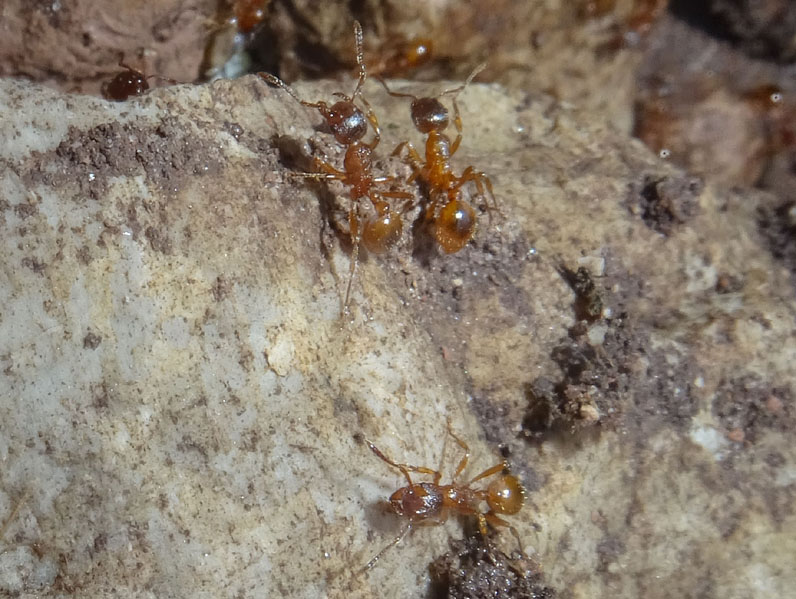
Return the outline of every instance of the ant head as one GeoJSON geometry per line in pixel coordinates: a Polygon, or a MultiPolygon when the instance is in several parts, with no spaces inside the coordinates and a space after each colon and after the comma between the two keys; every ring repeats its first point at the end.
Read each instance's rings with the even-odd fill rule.
{"type": "Polygon", "coordinates": [[[132,96],[137,96],[141,95],[149,89],[149,85],[145,76],[141,73],[125,65],[124,66],[127,70],[119,73],[111,80],[102,85],[102,90],[103,96],[109,100],[123,101],[132,96]]]}
{"type": "Polygon", "coordinates": [[[398,515],[406,517],[410,519],[422,519],[432,516],[441,510],[443,501],[441,494],[437,491],[428,483],[420,483],[400,488],[391,495],[390,502],[392,508],[398,515]]]}
{"type": "Polygon", "coordinates": [[[435,220],[433,231],[435,238],[445,253],[455,253],[462,249],[473,236],[476,226],[476,217],[475,212],[469,204],[457,198],[453,198],[444,206],[435,220]]]}
{"type": "Polygon", "coordinates": [[[492,511],[499,514],[515,514],[520,511],[524,503],[525,493],[524,489],[516,476],[505,471],[502,475],[496,479],[488,486],[487,493],[487,503],[492,511]]]}
{"type": "Polygon", "coordinates": [[[329,107],[322,103],[318,104],[318,109],[326,121],[338,143],[345,145],[349,145],[363,138],[367,131],[368,127],[368,122],[364,113],[356,106],[352,100],[341,100],[329,107]]]}
{"type": "Polygon", "coordinates": [[[448,111],[442,103],[436,98],[425,97],[423,98],[415,98],[411,104],[411,116],[415,126],[419,132],[426,134],[432,131],[441,132],[449,125],[449,116],[448,111]]]}

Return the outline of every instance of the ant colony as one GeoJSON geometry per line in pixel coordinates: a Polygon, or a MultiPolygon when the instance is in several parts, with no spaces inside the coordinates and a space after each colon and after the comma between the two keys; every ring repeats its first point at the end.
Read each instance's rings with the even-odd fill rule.
{"type": "MultiPolygon", "coordinates": [[[[265,81],[282,89],[302,105],[318,111],[338,144],[345,150],[341,169],[327,159],[314,156],[312,173],[299,173],[299,177],[339,181],[348,188],[348,228],[352,249],[348,280],[342,312],[347,313],[361,245],[371,252],[380,255],[394,246],[402,238],[405,214],[420,205],[423,224],[431,231],[438,246],[446,253],[459,252],[475,234],[477,217],[474,209],[462,196],[462,188],[469,183],[473,183],[478,197],[484,199],[489,212],[496,207],[491,181],[485,174],[468,166],[459,176],[454,173],[451,160],[462,140],[462,122],[456,98],[482,69],[483,65],[474,70],[463,85],[442,92],[439,96],[419,98],[410,94],[391,91],[383,80],[379,79],[390,95],[412,98],[411,116],[417,130],[427,136],[424,159],[409,141],[401,142],[392,154],[399,157],[406,149],[403,159],[413,172],[405,182],[396,182],[397,177],[374,174],[374,151],[382,138],[378,119],[361,91],[368,75],[364,60],[362,28],[355,22],[356,57],[359,73],[357,84],[351,96],[336,92],[338,100],[330,105],[323,101],[311,102],[301,99],[294,90],[273,74],[258,73],[265,81]],[[450,121],[448,111],[439,99],[451,94],[457,135],[453,142],[443,133],[450,121]],[[420,183],[420,199],[403,185],[420,183]],[[371,141],[364,141],[371,129],[371,141]]],[[[407,48],[406,60],[413,65],[426,60],[431,46],[422,39],[407,48]]],[[[377,66],[377,71],[390,73],[395,64],[377,66]]]]}

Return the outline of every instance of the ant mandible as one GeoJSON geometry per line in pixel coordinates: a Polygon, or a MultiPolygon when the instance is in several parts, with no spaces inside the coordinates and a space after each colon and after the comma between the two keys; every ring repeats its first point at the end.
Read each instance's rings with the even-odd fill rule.
{"type": "Polygon", "coordinates": [[[487,540],[487,525],[508,527],[521,545],[516,529],[498,515],[512,515],[518,513],[524,504],[524,489],[516,476],[510,473],[507,463],[503,461],[485,470],[465,483],[459,483],[455,481],[465,469],[470,456],[469,447],[453,431],[448,420],[447,431],[465,453],[459,462],[450,483],[446,485],[439,485],[443,474],[429,468],[397,463],[387,457],[371,442],[366,440],[367,445],[376,456],[402,473],[408,484],[394,492],[389,499],[393,511],[407,520],[401,532],[366,564],[364,570],[368,570],[381,558],[384,553],[402,540],[415,524],[441,525],[446,519],[450,511],[477,518],[480,534],[487,540]],[[432,475],[432,482],[414,483],[409,472],[432,475]],[[473,483],[495,475],[500,475],[483,488],[472,488],[473,483]],[[484,512],[480,508],[481,502],[486,502],[489,511],[484,512]]]}
{"type": "Polygon", "coordinates": [[[355,21],[354,25],[359,76],[355,90],[351,96],[335,93],[340,100],[329,106],[325,101],[311,102],[300,99],[294,91],[277,77],[266,73],[257,73],[266,81],[281,88],[301,104],[318,110],[338,143],[346,148],[342,172],[322,158],[315,157],[313,162],[316,169],[322,172],[300,174],[305,177],[340,181],[349,187],[349,231],[352,241],[352,257],[343,310],[347,313],[352,283],[357,266],[360,242],[372,253],[383,253],[400,239],[403,228],[402,214],[392,208],[385,198],[399,198],[409,201],[415,197],[409,192],[393,190],[376,190],[376,184],[391,181],[394,177],[374,176],[372,170],[374,150],[380,141],[381,133],[377,118],[366,99],[362,95],[362,87],[367,77],[363,54],[363,33],[359,22],[355,21]],[[360,223],[360,201],[364,198],[370,199],[374,213],[360,223]],[[363,141],[368,129],[368,121],[373,129],[374,135],[370,143],[363,141]],[[356,98],[361,99],[366,109],[364,113],[355,103],[356,98]]]}
{"type": "Polygon", "coordinates": [[[474,182],[480,196],[486,198],[486,190],[494,207],[497,207],[490,178],[469,165],[459,177],[454,174],[451,164],[451,158],[459,148],[462,138],[462,121],[457,101],[457,97],[486,65],[477,66],[463,84],[455,88],[446,90],[436,97],[418,97],[411,94],[391,91],[384,80],[379,80],[391,96],[412,98],[411,107],[411,116],[417,131],[427,135],[424,161],[410,141],[402,142],[394,150],[392,155],[399,155],[406,147],[409,163],[414,171],[407,183],[419,178],[427,186],[429,197],[425,217],[432,226],[432,231],[437,242],[445,253],[455,253],[462,249],[474,235],[476,224],[475,210],[461,198],[461,188],[468,182],[474,182]],[[458,136],[452,143],[444,132],[450,120],[448,111],[439,98],[453,93],[454,121],[458,136]]]}

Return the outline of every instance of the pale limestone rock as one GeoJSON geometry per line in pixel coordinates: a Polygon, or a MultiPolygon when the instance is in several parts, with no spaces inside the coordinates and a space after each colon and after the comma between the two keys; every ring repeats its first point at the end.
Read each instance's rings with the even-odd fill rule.
{"type": "MultiPolygon", "coordinates": [[[[3,267],[0,271],[0,518],[29,494],[0,541],[0,589],[6,593],[154,596],[421,597],[428,583],[427,565],[463,532],[456,518],[443,527],[420,528],[364,575],[357,572],[402,524],[378,504],[404,482],[356,440],[364,435],[397,460],[436,468],[442,459],[446,416],[470,444],[472,473],[496,463],[496,444],[505,442],[512,466],[528,488],[529,505],[512,520],[545,569],[548,584],[576,597],[783,596],[792,585],[794,465],[794,305],[791,275],[769,254],[755,222],[756,195],[718,194],[653,158],[639,143],[577,119],[550,100],[475,84],[461,96],[465,139],[454,161],[458,171],[472,164],[492,177],[502,214],[481,217],[474,243],[452,257],[440,255],[410,226],[395,252],[363,260],[353,291],[353,324],[339,317],[349,264],[345,250],[343,190],[291,178],[294,165],[307,162],[308,138],[339,164],[336,146],[314,128],[319,118],[253,76],[239,80],[161,90],[123,104],[58,94],[20,82],[0,82],[0,209],[3,267]],[[597,347],[575,321],[574,296],[559,267],[576,268],[583,255],[604,262],[591,273],[606,319],[597,347]],[[562,410],[536,431],[531,407],[541,401],[562,410]],[[580,411],[600,419],[585,428],[572,415],[580,411]],[[739,426],[747,442],[734,444],[726,435],[739,426]],[[545,378],[552,382],[547,400],[535,393],[545,378]],[[740,284],[718,288],[723,274],[740,284]]],[[[384,127],[383,157],[402,139],[422,141],[409,125],[407,105],[372,85],[365,89],[384,127]]],[[[327,98],[340,84],[297,87],[307,99],[327,98]]],[[[407,172],[397,160],[383,159],[381,169],[407,172]]],[[[496,541],[510,551],[514,541],[505,534],[496,541]]],[[[446,474],[455,459],[448,441],[446,474]]]]}

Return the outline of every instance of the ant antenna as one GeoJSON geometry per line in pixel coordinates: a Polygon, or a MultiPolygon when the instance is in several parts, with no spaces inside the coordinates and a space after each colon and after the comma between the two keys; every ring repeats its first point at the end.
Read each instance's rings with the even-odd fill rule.
{"type": "Polygon", "coordinates": [[[357,63],[359,67],[359,79],[354,92],[350,99],[352,101],[357,96],[361,94],[361,89],[366,79],[367,75],[364,60],[363,37],[363,33],[361,25],[358,20],[354,20],[354,25],[357,63]]]}
{"type": "Polygon", "coordinates": [[[396,97],[402,97],[411,98],[415,101],[417,101],[418,97],[412,94],[407,93],[403,92],[396,92],[391,90],[388,86],[385,80],[379,75],[375,76],[375,77],[382,85],[385,89],[389,95],[396,97]]]}
{"type": "Polygon", "coordinates": [[[440,97],[446,95],[450,94],[454,94],[457,96],[461,92],[472,82],[475,77],[479,74],[486,68],[487,64],[488,63],[484,62],[475,67],[467,78],[464,83],[454,88],[449,89],[444,91],[439,95],[440,97]]]}
{"type": "Polygon", "coordinates": [[[261,72],[257,74],[270,84],[278,87],[289,94],[292,97],[301,104],[307,106],[313,106],[312,104],[305,101],[298,97],[294,90],[277,77],[269,73],[261,72]]]}
{"type": "Polygon", "coordinates": [[[366,564],[362,570],[363,573],[373,567],[383,555],[387,551],[399,543],[407,534],[411,529],[412,523],[410,519],[400,533],[386,546],[382,549],[366,564]]]}

